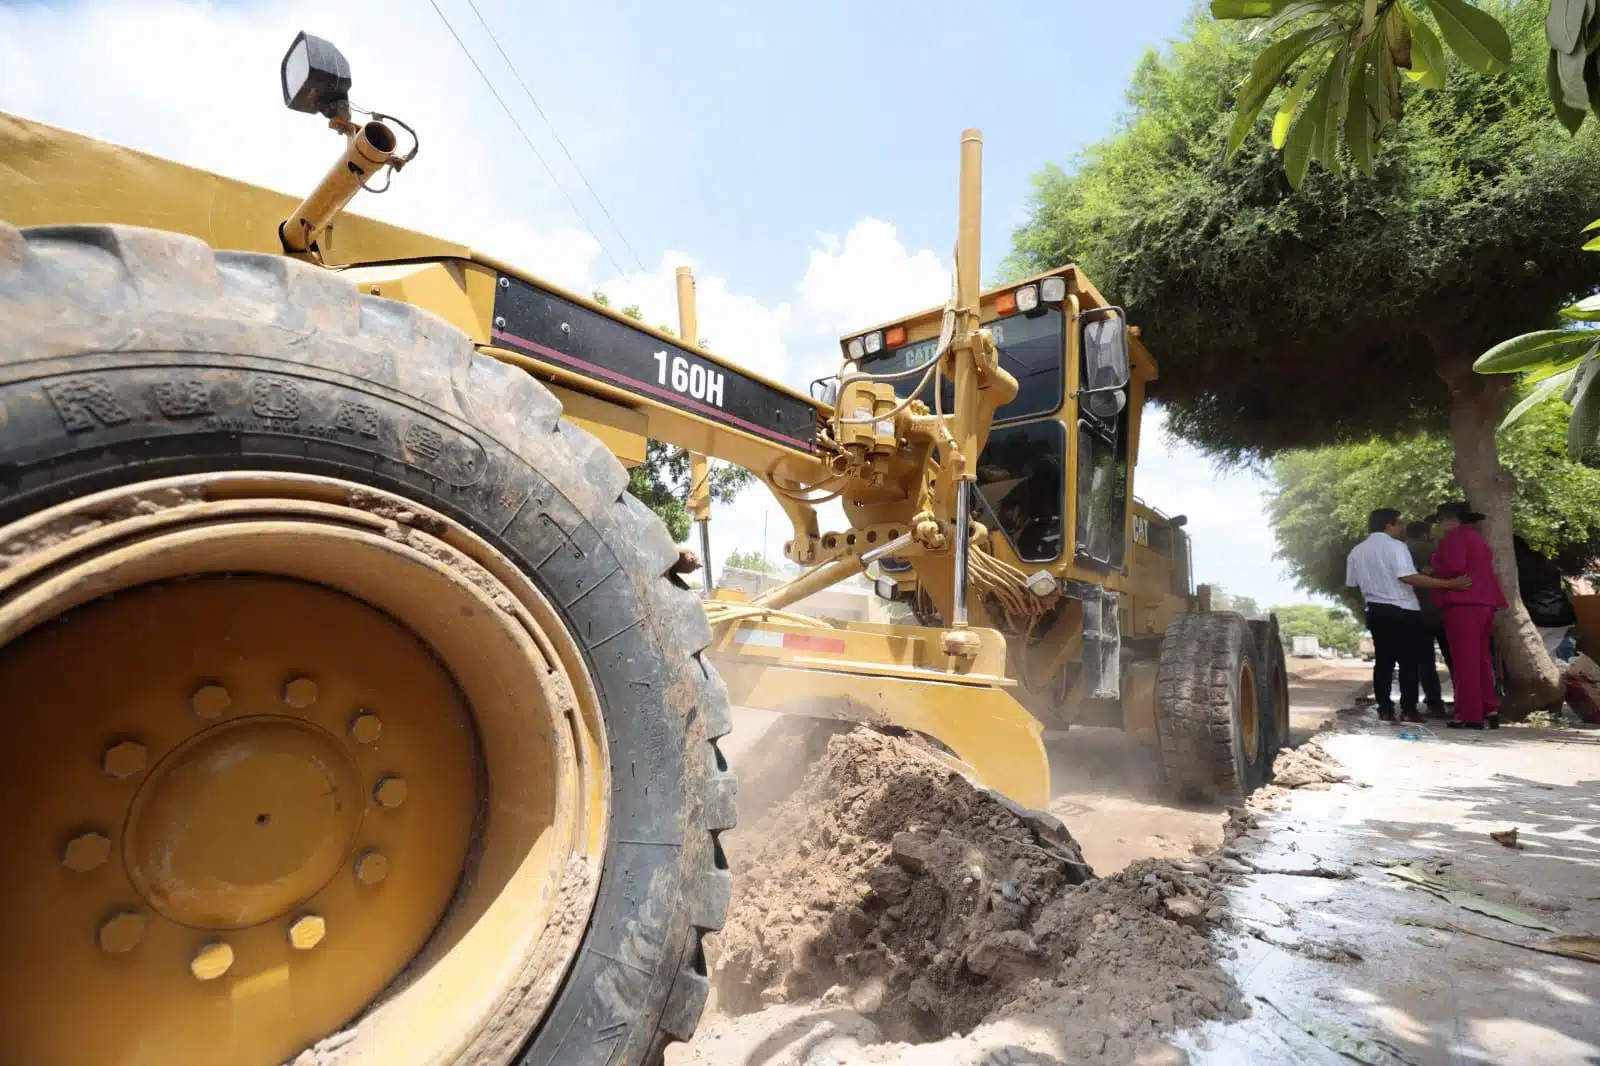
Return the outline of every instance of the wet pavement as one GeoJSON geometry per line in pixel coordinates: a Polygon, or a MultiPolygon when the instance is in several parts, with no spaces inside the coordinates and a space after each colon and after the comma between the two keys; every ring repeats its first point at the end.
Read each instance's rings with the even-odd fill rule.
{"type": "Polygon", "coordinates": [[[1474,734],[1411,726],[1420,739],[1401,739],[1370,712],[1338,715],[1337,731],[1321,744],[1352,778],[1351,784],[1287,794],[1280,810],[1261,813],[1258,829],[1235,845],[1256,866],[1304,873],[1252,875],[1229,893],[1241,930],[1227,939],[1236,956],[1228,965],[1254,1015],[1231,1026],[1210,1025],[1182,1038],[1194,1064],[1269,1063],[1567,1066],[1600,1064],[1600,965],[1491,941],[1451,927],[1529,944],[1555,934],[1488,916],[1458,904],[1508,905],[1509,913],[1565,934],[1600,934],[1600,729],[1509,728],[1474,734]],[[1448,878],[1467,894],[1449,902],[1412,886],[1390,871],[1448,878]],[[1520,849],[1505,848],[1489,834],[1516,827],[1520,849]],[[1317,869],[1343,876],[1306,876],[1317,869]]]}

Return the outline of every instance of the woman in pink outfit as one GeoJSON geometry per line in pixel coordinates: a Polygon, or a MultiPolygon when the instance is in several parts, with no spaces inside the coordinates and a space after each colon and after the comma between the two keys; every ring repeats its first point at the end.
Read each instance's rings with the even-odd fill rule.
{"type": "Polygon", "coordinates": [[[1465,575],[1471,580],[1468,588],[1434,590],[1450,652],[1451,672],[1455,695],[1455,718],[1447,724],[1451,728],[1479,729],[1498,727],[1498,702],[1490,644],[1491,626],[1495,611],[1508,606],[1493,568],[1492,550],[1476,527],[1484,517],[1463,501],[1454,501],[1441,505],[1431,520],[1437,525],[1437,546],[1431,558],[1432,575],[1442,579],[1465,575]]]}

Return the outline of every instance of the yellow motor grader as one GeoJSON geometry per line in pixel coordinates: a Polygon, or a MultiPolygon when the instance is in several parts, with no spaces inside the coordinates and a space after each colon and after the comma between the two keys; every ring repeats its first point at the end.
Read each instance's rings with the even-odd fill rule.
{"type": "Polygon", "coordinates": [[[460,245],[343,212],[359,190],[390,181],[416,154],[398,119],[351,117],[349,64],[329,43],[301,34],[282,63],[284,103],[328,121],[344,148],[303,201],[21,118],[0,114],[0,734],[11,767],[0,781],[0,1061],[46,1066],[650,1064],[694,1030],[709,990],[700,938],[723,923],[731,882],[717,837],[735,823],[735,782],[718,750],[734,704],[906,730],[938,743],[982,782],[1031,807],[1049,800],[1043,725],[1120,724],[1155,744],[1176,790],[1233,800],[1262,780],[1287,730],[1287,692],[1275,629],[1207,609],[1192,588],[1184,525],[1133,498],[1142,399],[1157,367],[1123,316],[1072,266],[983,294],[978,290],[980,137],[963,135],[954,292],[949,305],[844,337],[840,372],[804,395],[695,345],[691,282],[684,278],[685,335],[673,338],[460,245]],[[804,576],[753,599],[697,596],[685,580],[694,562],[625,486],[651,438],[756,472],[794,523],[787,551],[804,576]],[[863,569],[921,625],[832,624],[785,608],[863,569]],[[821,530],[816,505],[842,498],[848,528],[821,530]]]}

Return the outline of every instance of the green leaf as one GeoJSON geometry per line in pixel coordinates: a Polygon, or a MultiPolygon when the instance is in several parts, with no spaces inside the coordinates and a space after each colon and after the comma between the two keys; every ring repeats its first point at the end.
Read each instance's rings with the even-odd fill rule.
{"type": "Polygon", "coordinates": [[[1566,106],[1580,111],[1589,106],[1589,88],[1585,81],[1584,70],[1587,54],[1581,50],[1572,53],[1552,52],[1566,106]]]}
{"type": "Polygon", "coordinates": [[[1407,6],[1398,4],[1412,36],[1412,66],[1406,75],[1424,89],[1443,89],[1446,83],[1447,69],[1444,48],[1432,29],[1407,6]]]}
{"type": "MultiPolygon", "coordinates": [[[[1346,144],[1359,171],[1370,178],[1372,171],[1374,123],[1368,104],[1368,80],[1375,75],[1367,65],[1367,59],[1372,50],[1367,47],[1356,57],[1348,82],[1348,96],[1344,131],[1346,144]]],[[[1379,56],[1380,63],[1387,56],[1379,56]]]]}
{"type": "Polygon", "coordinates": [[[1523,375],[1522,382],[1527,385],[1536,384],[1549,378],[1563,374],[1577,366],[1583,360],[1585,353],[1581,353],[1564,361],[1531,370],[1523,375]]]}
{"type": "Polygon", "coordinates": [[[1339,0],[1292,0],[1280,8],[1277,13],[1265,23],[1252,29],[1248,36],[1251,40],[1274,37],[1278,30],[1308,15],[1317,13],[1330,14],[1339,6],[1339,0]]]}
{"type": "Polygon", "coordinates": [[[1563,317],[1576,321],[1600,321],[1600,295],[1593,295],[1563,309],[1559,312],[1563,317]]]}
{"type": "Polygon", "coordinates": [[[1402,101],[1400,93],[1400,80],[1398,68],[1394,64],[1391,57],[1386,53],[1377,56],[1376,73],[1380,91],[1380,97],[1377,107],[1377,113],[1383,118],[1385,126],[1389,120],[1398,121],[1402,115],[1402,101]]]}
{"type": "Polygon", "coordinates": [[[1597,237],[1582,245],[1581,250],[1588,251],[1600,251],[1600,237],[1597,237]]]}
{"type": "Polygon", "coordinates": [[[1378,4],[1377,0],[1364,0],[1363,12],[1360,32],[1362,37],[1370,36],[1374,29],[1376,24],[1377,10],[1378,4]]]}
{"type": "Polygon", "coordinates": [[[1567,440],[1568,458],[1576,462],[1596,439],[1597,428],[1600,428],[1600,387],[1595,384],[1600,378],[1594,353],[1592,350],[1583,363],[1576,369],[1574,381],[1577,387],[1572,402],[1573,410],[1568,427],[1567,440]]]}
{"type": "Polygon", "coordinates": [[[1583,107],[1572,107],[1567,101],[1565,89],[1560,77],[1557,52],[1551,50],[1548,54],[1546,72],[1546,82],[1547,92],[1557,119],[1570,133],[1575,135],[1581,127],[1587,115],[1587,110],[1583,107]]]}
{"type": "Polygon", "coordinates": [[[1290,35],[1267,46],[1256,59],[1251,74],[1240,91],[1236,104],[1236,116],[1228,138],[1226,157],[1229,161],[1234,157],[1267,99],[1288,67],[1314,42],[1329,34],[1330,26],[1313,26],[1290,35]]]}
{"type": "Polygon", "coordinates": [[[1322,111],[1317,98],[1320,93],[1320,88],[1295,120],[1284,147],[1284,165],[1286,177],[1293,189],[1299,189],[1309,166],[1312,141],[1322,111]]]}
{"type": "Polygon", "coordinates": [[[1221,20],[1268,17],[1282,6],[1283,0],[1211,0],[1211,13],[1214,18],[1221,20]]]}
{"type": "Polygon", "coordinates": [[[1586,330],[1559,329],[1538,331],[1512,338],[1493,347],[1481,355],[1474,363],[1473,370],[1482,374],[1521,372],[1545,365],[1557,364],[1568,358],[1574,357],[1581,351],[1596,342],[1597,338],[1586,330]]]}
{"type": "Polygon", "coordinates": [[[1600,228],[1600,219],[1596,219],[1585,226],[1580,232],[1589,232],[1600,228]]]}
{"type": "Polygon", "coordinates": [[[1317,128],[1318,138],[1313,142],[1314,157],[1336,174],[1342,173],[1342,163],[1338,151],[1341,126],[1347,100],[1347,81],[1350,64],[1350,57],[1347,45],[1328,67],[1318,91],[1325,113],[1317,128]]]}
{"type": "Polygon", "coordinates": [[[1510,40],[1506,30],[1493,16],[1464,0],[1426,0],[1449,48],[1469,66],[1482,73],[1491,74],[1501,73],[1509,69],[1512,53],[1510,40]]]}
{"type": "Polygon", "coordinates": [[[1554,50],[1565,53],[1577,51],[1583,36],[1583,28],[1592,9],[1592,0],[1551,0],[1547,17],[1547,39],[1554,50]]]}
{"type": "Polygon", "coordinates": [[[1274,118],[1272,130],[1272,143],[1275,150],[1283,150],[1287,141],[1291,122],[1301,101],[1318,72],[1318,64],[1314,62],[1308,64],[1293,87],[1283,100],[1274,118]]]}
{"type": "Polygon", "coordinates": [[[1497,429],[1504,430],[1517,423],[1523,416],[1568,387],[1576,372],[1576,366],[1544,379],[1507,413],[1497,429]]]}

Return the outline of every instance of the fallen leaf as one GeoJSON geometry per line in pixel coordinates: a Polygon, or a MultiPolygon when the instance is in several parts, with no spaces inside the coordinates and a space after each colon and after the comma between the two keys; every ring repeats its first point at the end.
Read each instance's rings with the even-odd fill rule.
{"type": "Polygon", "coordinates": [[[1496,831],[1490,831],[1490,837],[1496,842],[1507,848],[1520,850],[1524,848],[1518,841],[1518,829],[1514,827],[1508,830],[1496,831]]]}
{"type": "Polygon", "coordinates": [[[1257,999],[1272,1009],[1287,1021],[1318,1041],[1330,1050],[1365,1066],[1412,1066],[1412,1061],[1404,1056],[1397,1047],[1375,1038],[1363,1036],[1296,1009],[1283,1007],[1258,994],[1257,999]]]}
{"type": "Polygon", "coordinates": [[[1496,903],[1463,887],[1452,878],[1421,872],[1406,865],[1386,869],[1384,873],[1406,881],[1456,906],[1526,928],[1555,932],[1560,932],[1557,928],[1526,912],[1505,904],[1496,903]]]}
{"type": "Polygon", "coordinates": [[[1458,932],[1495,942],[1539,952],[1600,964],[1600,937],[1581,935],[1557,936],[1534,942],[1517,941],[1477,931],[1451,923],[1450,927],[1458,932]]]}

